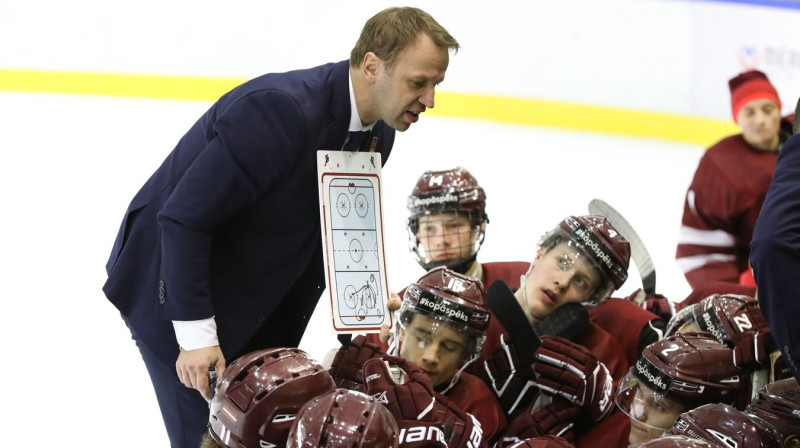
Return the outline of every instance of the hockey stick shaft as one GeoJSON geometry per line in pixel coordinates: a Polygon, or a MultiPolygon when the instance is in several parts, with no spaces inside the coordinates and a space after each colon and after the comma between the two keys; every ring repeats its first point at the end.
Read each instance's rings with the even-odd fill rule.
{"type": "Polygon", "coordinates": [[[630,224],[619,212],[603,200],[598,199],[594,199],[589,202],[588,209],[590,213],[605,216],[608,221],[628,240],[631,246],[631,255],[636,265],[641,277],[642,287],[645,293],[650,294],[655,292],[656,286],[656,272],[650,255],[643,241],[630,224]]]}

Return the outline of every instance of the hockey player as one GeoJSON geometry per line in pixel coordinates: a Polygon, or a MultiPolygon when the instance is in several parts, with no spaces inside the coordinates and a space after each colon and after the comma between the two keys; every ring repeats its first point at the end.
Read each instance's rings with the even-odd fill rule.
{"type": "Polygon", "coordinates": [[[238,358],[226,368],[217,384],[215,393],[210,404],[209,429],[203,441],[202,448],[222,447],[229,448],[249,448],[269,446],[285,446],[292,423],[299,410],[311,399],[335,389],[334,381],[328,372],[301,350],[292,348],[275,348],[256,351],[238,358]]]}
{"type": "Polygon", "coordinates": [[[751,404],[746,408],[745,413],[749,415],[755,415],[776,429],[781,435],[784,445],[788,448],[795,448],[800,447],[800,387],[794,376],[768,384],[761,390],[751,404]]]}
{"type": "Polygon", "coordinates": [[[388,355],[377,345],[367,342],[365,336],[355,337],[348,347],[342,347],[338,352],[329,371],[339,387],[364,392],[374,397],[386,406],[395,418],[400,429],[400,446],[434,446],[456,448],[488,448],[480,421],[444,396],[435,391],[428,375],[420,368],[403,358],[388,355]],[[424,445],[408,445],[412,442],[420,442],[424,445]]]}
{"type": "Polygon", "coordinates": [[[454,271],[480,280],[486,286],[499,279],[506,281],[513,288],[517,288],[520,276],[529,267],[527,262],[514,262],[479,263],[476,257],[485,237],[485,230],[489,220],[486,210],[486,194],[473,175],[462,167],[439,171],[426,171],[419,178],[407,200],[409,214],[407,225],[409,249],[417,261],[426,271],[439,266],[445,266],[454,271]]]}
{"type": "Polygon", "coordinates": [[[399,440],[399,429],[394,417],[385,406],[366,394],[344,389],[338,389],[314,398],[307,402],[299,412],[291,427],[286,448],[371,448],[375,447],[390,448],[398,448],[399,440]]]}
{"type": "Polygon", "coordinates": [[[780,435],[773,427],[756,416],[746,414],[729,405],[722,403],[710,403],[682,413],[666,434],[684,435],[707,441],[715,448],[783,448],[780,435]]]}
{"type": "Polygon", "coordinates": [[[732,363],[732,350],[719,342],[708,333],[684,333],[677,334],[653,344],[645,349],[637,363],[618,387],[615,402],[623,414],[616,413],[613,418],[619,425],[608,424],[597,436],[603,438],[601,445],[611,447],[624,447],[628,444],[642,443],[658,437],[670,428],[680,414],[703,404],[720,402],[734,405],[743,410],[749,400],[750,380],[732,363]]]}
{"type": "Polygon", "coordinates": [[[729,294],[713,294],[699,302],[682,309],[670,320],[665,335],[669,336],[676,333],[695,332],[701,331],[710,333],[720,342],[734,349],[734,364],[750,372],[756,372],[762,384],[789,377],[791,373],[784,363],[780,352],[776,346],[762,314],[757,299],[748,296],[729,294]]]}
{"type": "MultiPolygon", "coordinates": [[[[493,355],[484,362],[485,379],[494,389],[508,415],[515,417],[504,438],[504,443],[545,434],[568,435],[576,417],[593,423],[605,417],[612,408],[613,380],[621,379],[631,365],[619,341],[627,337],[639,341],[641,328],[622,327],[613,336],[589,320],[569,340],[554,336],[543,337],[538,351],[532,340],[512,339],[514,334],[522,335],[521,327],[538,325],[560,308],[573,304],[600,305],[625,282],[630,258],[630,245],[603,216],[589,216],[567,217],[540,240],[536,256],[521,281],[522,285],[516,292],[507,291],[508,306],[521,308],[522,322],[504,322],[499,333],[490,332],[487,341],[493,355]],[[540,409],[535,409],[538,389],[567,402],[556,401],[540,409]]],[[[493,291],[503,291],[492,285],[493,291]]]]}
{"type": "MultiPolygon", "coordinates": [[[[742,272],[748,269],[749,246],[754,226],[769,186],[781,146],[791,135],[791,118],[781,119],[781,103],[777,92],[764,73],[751,69],[729,80],[733,118],[743,133],[725,138],[707,150],[700,161],[686,195],[681,228],[679,232],[676,259],[693,290],[710,281],[721,281],[737,285],[742,272]]],[[[723,289],[715,292],[728,293],[733,291],[723,289]]]]}
{"type": "MultiPolygon", "coordinates": [[[[478,253],[485,237],[486,225],[490,222],[486,210],[486,193],[471,173],[462,167],[452,169],[424,172],[419,178],[407,200],[408,215],[407,224],[409,249],[419,264],[426,270],[443,265],[461,274],[480,279],[486,288],[501,279],[513,290],[519,289],[521,279],[527,272],[532,263],[516,261],[479,263],[477,259],[478,253]]],[[[656,316],[632,304],[628,299],[609,299],[607,308],[588,308],[591,319],[600,327],[612,333],[622,326],[638,329],[643,340],[622,339],[625,343],[621,347],[631,363],[635,362],[642,348],[658,339],[658,331],[651,331],[651,323],[655,323],[655,328],[663,329],[656,316]]],[[[494,317],[490,322],[488,333],[490,339],[497,339],[503,330],[494,317]]],[[[494,347],[488,346],[482,353],[482,359],[489,358],[494,347]]],[[[377,342],[377,338],[371,338],[371,342],[377,342]]],[[[384,332],[385,339],[389,332],[384,332]]]]}

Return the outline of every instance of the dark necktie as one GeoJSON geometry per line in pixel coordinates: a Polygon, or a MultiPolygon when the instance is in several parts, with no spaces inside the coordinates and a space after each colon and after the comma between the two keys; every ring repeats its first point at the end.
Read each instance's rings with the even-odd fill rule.
{"type": "Polygon", "coordinates": [[[348,139],[343,148],[343,150],[354,151],[358,151],[364,141],[369,133],[369,131],[358,131],[354,132],[349,132],[348,139]]]}

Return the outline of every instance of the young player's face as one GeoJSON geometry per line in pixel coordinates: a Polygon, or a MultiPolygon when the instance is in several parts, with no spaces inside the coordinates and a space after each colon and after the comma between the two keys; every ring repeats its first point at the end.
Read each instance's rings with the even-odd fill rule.
{"type": "Polygon", "coordinates": [[[421,368],[429,376],[434,387],[449,383],[458,370],[465,357],[468,344],[467,335],[458,331],[449,324],[441,322],[426,315],[416,314],[411,321],[400,334],[402,339],[400,352],[401,356],[421,368]]]}
{"type": "Polygon", "coordinates": [[[535,322],[539,322],[549,315],[557,308],[568,303],[580,303],[588,301],[594,292],[601,284],[601,278],[595,267],[588,261],[583,253],[565,243],[561,243],[548,251],[540,249],[529,276],[525,283],[525,308],[529,318],[535,322]]]}
{"type": "Polygon", "coordinates": [[[631,427],[629,437],[629,444],[639,444],[657,438],[669,429],[684,409],[682,405],[665,397],[657,397],[653,391],[643,384],[639,383],[631,404],[630,415],[631,427]]]}
{"type": "Polygon", "coordinates": [[[774,101],[766,99],[760,99],[751,101],[741,108],[738,114],[737,119],[738,123],[741,128],[745,141],[755,148],[763,150],[775,150],[779,142],[780,120],[780,111],[774,101]]]}
{"type": "Polygon", "coordinates": [[[397,131],[404,131],[417,122],[421,113],[434,106],[435,87],[443,81],[449,62],[449,54],[447,48],[438,48],[429,36],[421,34],[415,43],[402,50],[390,69],[381,61],[375,81],[375,94],[372,99],[372,108],[377,111],[377,119],[383,121],[397,131]]]}
{"type": "Polygon", "coordinates": [[[420,216],[419,225],[416,235],[420,246],[420,253],[431,261],[441,261],[466,258],[471,254],[473,243],[473,236],[472,227],[468,218],[455,212],[432,215],[420,216]]]}

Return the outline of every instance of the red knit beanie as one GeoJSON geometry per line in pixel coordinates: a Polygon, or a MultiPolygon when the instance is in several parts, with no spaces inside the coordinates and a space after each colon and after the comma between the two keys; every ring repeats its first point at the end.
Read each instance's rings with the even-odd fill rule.
{"type": "Polygon", "coordinates": [[[751,101],[761,99],[768,99],[773,101],[777,104],[777,108],[780,110],[781,104],[777,91],[763,72],[756,70],[750,70],[744,72],[729,80],[729,86],[731,93],[731,97],[732,109],[734,121],[738,122],[737,118],[739,112],[742,107],[751,101]]]}

